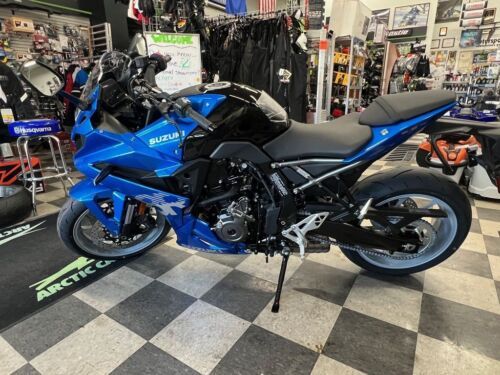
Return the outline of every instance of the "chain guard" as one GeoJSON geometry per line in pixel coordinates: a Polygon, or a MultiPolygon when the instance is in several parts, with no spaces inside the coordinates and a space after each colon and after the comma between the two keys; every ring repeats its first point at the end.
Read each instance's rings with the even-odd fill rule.
{"type": "MultiPolygon", "coordinates": [[[[333,239],[329,239],[330,245],[337,246],[347,250],[374,256],[381,256],[397,260],[410,260],[415,259],[421,256],[426,252],[428,248],[426,248],[422,251],[415,254],[408,255],[406,256],[396,257],[392,254],[386,251],[380,250],[376,250],[355,245],[343,243],[337,241],[333,239]]],[[[419,220],[416,222],[423,222],[428,225],[428,228],[432,228],[433,232],[433,239],[438,235],[434,227],[425,220],[419,220]]],[[[309,236],[312,239],[319,241],[324,241],[325,237],[309,236]]]]}

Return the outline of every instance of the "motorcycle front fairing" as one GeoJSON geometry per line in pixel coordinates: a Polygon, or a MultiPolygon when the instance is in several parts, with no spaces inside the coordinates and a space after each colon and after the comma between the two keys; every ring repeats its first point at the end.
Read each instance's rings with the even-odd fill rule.
{"type": "MultiPolygon", "coordinates": [[[[207,251],[238,254],[246,251],[244,244],[224,242],[217,238],[208,224],[183,210],[192,203],[189,198],[175,194],[120,177],[120,171],[132,171],[152,175],[160,179],[169,177],[183,165],[182,149],[179,145],[182,139],[190,134],[198,126],[194,121],[171,114],[172,123],[162,118],[133,134],[119,127],[113,128],[112,124],[94,124],[99,107],[100,88],[97,88],[90,96],[91,105],[88,109],[79,113],[72,135],[74,141],[79,139],[83,145],[75,155],[75,167],[87,177],[69,191],[72,198],[85,204],[90,211],[113,235],[118,236],[122,232],[123,219],[128,199],[132,198],[152,206],[164,215],[176,233],[178,243],[183,246],[207,251]],[[100,207],[103,201],[113,201],[113,216],[107,216],[100,207]],[[109,165],[109,172],[103,179],[100,175],[109,165]]],[[[225,100],[223,95],[207,94],[189,97],[194,109],[207,116],[225,100]]]]}

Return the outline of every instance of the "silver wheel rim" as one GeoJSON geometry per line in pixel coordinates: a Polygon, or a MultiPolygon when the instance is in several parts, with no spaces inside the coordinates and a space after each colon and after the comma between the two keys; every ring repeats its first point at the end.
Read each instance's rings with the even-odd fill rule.
{"type": "Polygon", "coordinates": [[[0,186],[0,198],[6,198],[11,196],[15,194],[21,190],[25,188],[24,187],[18,186],[0,186]]]}
{"type": "Polygon", "coordinates": [[[376,207],[381,207],[389,204],[393,207],[401,207],[410,200],[414,202],[419,208],[436,209],[440,209],[447,213],[447,218],[423,218],[427,223],[432,225],[436,233],[434,240],[420,252],[419,250],[420,255],[411,259],[403,259],[404,253],[395,253],[395,256],[371,254],[360,252],[358,253],[364,260],[373,265],[381,268],[390,269],[406,269],[421,266],[435,259],[444,253],[452,243],[457,234],[458,226],[458,222],[457,217],[454,211],[447,203],[440,199],[432,196],[419,194],[408,194],[389,198],[376,205],[376,207]]]}
{"type": "Polygon", "coordinates": [[[116,258],[130,256],[143,250],[156,242],[163,233],[166,223],[165,217],[159,213],[156,217],[156,225],[149,230],[148,232],[135,236],[133,240],[123,245],[112,244],[104,239],[96,237],[98,227],[102,228],[102,224],[91,214],[89,210],[85,210],[77,219],[73,228],[73,237],[77,246],[87,253],[94,256],[116,258]]]}

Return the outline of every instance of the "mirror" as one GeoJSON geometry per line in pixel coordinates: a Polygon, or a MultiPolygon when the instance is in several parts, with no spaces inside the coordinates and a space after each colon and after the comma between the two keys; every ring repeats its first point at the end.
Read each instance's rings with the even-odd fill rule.
{"type": "Polygon", "coordinates": [[[142,34],[138,33],[137,32],[131,41],[128,51],[128,53],[131,57],[140,56],[147,56],[147,48],[146,41],[142,34]]]}
{"type": "Polygon", "coordinates": [[[54,96],[64,88],[64,81],[62,77],[49,67],[42,63],[37,61],[26,61],[21,67],[19,71],[22,77],[35,89],[41,94],[45,96],[54,96]]]}

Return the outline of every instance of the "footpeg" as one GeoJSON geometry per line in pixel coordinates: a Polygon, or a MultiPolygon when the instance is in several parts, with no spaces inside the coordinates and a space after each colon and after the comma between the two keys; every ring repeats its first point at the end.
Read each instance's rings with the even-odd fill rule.
{"type": "Polygon", "coordinates": [[[361,209],[359,214],[358,217],[359,220],[363,220],[371,206],[373,201],[373,198],[370,198],[361,209]]]}
{"type": "Polygon", "coordinates": [[[321,227],[326,219],[328,218],[329,214],[328,212],[321,212],[323,213],[314,214],[309,216],[298,223],[293,225],[287,229],[282,232],[282,236],[294,242],[299,246],[299,250],[301,259],[304,259],[305,255],[305,251],[308,246],[308,242],[306,238],[306,234],[310,231],[315,230],[321,227]]]}

